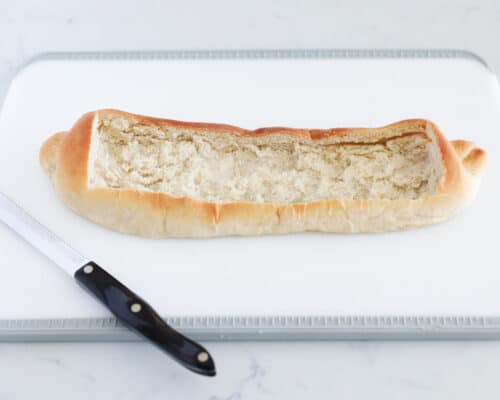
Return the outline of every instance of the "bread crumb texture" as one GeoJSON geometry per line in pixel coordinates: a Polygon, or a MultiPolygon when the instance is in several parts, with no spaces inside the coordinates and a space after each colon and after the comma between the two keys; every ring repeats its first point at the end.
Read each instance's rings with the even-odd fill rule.
{"type": "Polygon", "coordinates": [[[93,134],[89,160],[88,188],[122,188],[164,193],[177,198],[187,197],[216,203],[248,202],[286,204],[337,199],[416,199],[434,193],[443,175],[443,165],[436,139],[424,130],[412,130],[408,132],[390,132],[382,138],[375,135],[335,135],[322,139],[315,139],[289,134],[252,135],[244,136],[211,131],[207,132],[180,127],[151,125],[137,122],[130,117],[100,117],[93,134]]]}

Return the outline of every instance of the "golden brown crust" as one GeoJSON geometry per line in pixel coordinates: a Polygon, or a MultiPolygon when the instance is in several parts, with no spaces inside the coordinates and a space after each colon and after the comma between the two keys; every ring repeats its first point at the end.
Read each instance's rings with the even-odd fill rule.
{"type": "Polygon", "coordinates": [[[458,156],[463,160],[470,152],[475,146],[473,142],[465,140],[453,140],[449,142],[452,144],[452,145],[458,156]]]}
{"type": "Polygon", "coordinates": [[[487,161],[487,157],[486,153],[483,149],[477,148],[473,142],[462,140],[455,140],[450,141],[461,160],[466,169],[472,174],[478,174],[484,171],[486,167],[487,161]]]}
{"type": "Polygon", "coordinates": [[[122,232],[151,237],[179,236],[184,237],[206,237],[228,235],[251,235],[308,231],[341,232],[361,232],[399,230],[443,221],[455,214],[471,201],[476,191],[478,180],[486,162],[486,153],[467,141],[448,142],[437,127],[430,121],[419,119],[401,121],[381,128],[341,128],[321,130],[295,129],[278,127],[262,128],[252,131],[228,125],[185,122],[142,116],[115,110],[102,110],[85,114],[67,134],[59,133],[48,139],[41,148],[40,155],[41,164],[50,176],[62,200],[77,213],[105,226],[122,232]],[[118,116],[131,118],[140,123],[189,129],[193,131],[207,133],[216,132],[239,136],[247,136],[279,134],[296,136],[309,140],[316,140],[341,137],[354,134],[376,140],[390,130],[399,129],[403,132],[421,131],[437,141],[443,162],[444,174],[435,194],[417,199],[377,200],[333,200],[294,204],[248,203],[240,202],[220,204],[186,198],[174,198],[163,193],[124,189],[88,189],[88,160],[93,126],[99,117],[109,117],[118,116]]]}
{"type": "Polygon", "coordinates": [[[478,148],[474,148],[463,160],[464,166],[468,169],[470,173],[474,174],[478,174],[484,171],[487,163],[487,157],[486,152],[482,149],[478,148]]]}
{"type": "Polygon", "coordinates": [[[45,141],[40,149],[39,158],[42,167],[46,174],[50,177],[52,177],[56,169],[58,152],[62,141],[66,135],[66,132],[58,132],[45,141]]]}

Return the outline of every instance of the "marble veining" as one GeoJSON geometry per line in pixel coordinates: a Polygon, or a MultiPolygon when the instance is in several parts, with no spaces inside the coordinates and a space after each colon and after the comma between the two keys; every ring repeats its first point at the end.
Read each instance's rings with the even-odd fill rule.
{"type": "Polygon", "coordinates": [[[264,379],[266,376],[266,371],[253,356],[250,360],[249,369],[249,373],[239,382],[234,390],[227,396],[218,396],[216,395],[209,397],[209,400],[239,400],[245,397],[246,394],[251,391],[261,394],[272,394],[266,387],[264,384],[264,379]]]}

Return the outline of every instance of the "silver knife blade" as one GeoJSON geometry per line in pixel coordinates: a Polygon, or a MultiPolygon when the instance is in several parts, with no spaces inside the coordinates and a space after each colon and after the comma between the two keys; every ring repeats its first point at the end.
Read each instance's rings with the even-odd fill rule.
{"type": "Polygon", "coordinates": [[[73,277],[76,270],[91,261],[80,254],[25,211],[12,200],[4,194],[0,192],[0,220],[39,251],[50,259],[56,264],[73,277]]]}

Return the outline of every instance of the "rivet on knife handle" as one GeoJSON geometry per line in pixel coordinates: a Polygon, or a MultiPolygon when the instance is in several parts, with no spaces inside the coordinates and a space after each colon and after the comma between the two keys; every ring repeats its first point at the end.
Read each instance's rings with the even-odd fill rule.
{"type": "Polygon", "coordinates": [[[207,350],[197,343],[182,335],[167,324],[155,311],[150,305],[94,262],[89,262],[75,272],[75,279],[98,298],[119,320],[132,330],[148,339],[191,371],[208,376],[215,376],[216,372],[214,362],[207,350]]]}

